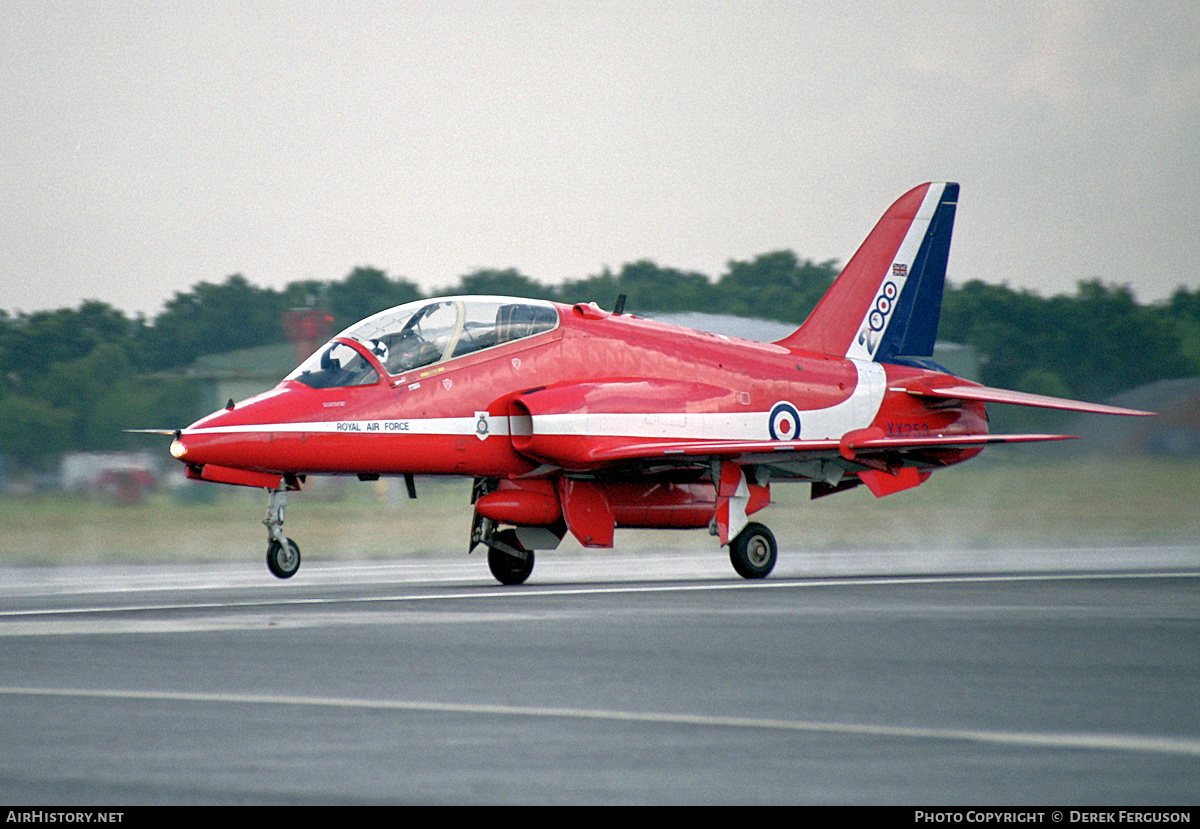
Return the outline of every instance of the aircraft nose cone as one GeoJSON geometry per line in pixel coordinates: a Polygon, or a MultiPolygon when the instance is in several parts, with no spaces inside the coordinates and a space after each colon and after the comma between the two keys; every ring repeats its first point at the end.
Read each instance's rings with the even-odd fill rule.
{"type": "Polygon", "coordinates": [[[280,461],[278,444],[273,444],[272,424],[294,420],[298,411],[304,415],[310,402],[287,387],[282,386],[208,414],[178,432],[170,446],[171,457],[189,466],[199,467],[211,464],[235,468],[262,467],[274,468],[280,461]]]}

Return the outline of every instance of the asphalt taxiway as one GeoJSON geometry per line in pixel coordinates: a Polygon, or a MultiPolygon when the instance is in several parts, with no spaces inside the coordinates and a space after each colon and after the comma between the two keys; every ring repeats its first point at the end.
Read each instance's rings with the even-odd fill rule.
{"type": "Polygon", "coordinates": [[[223,566],[0,569],[0,801],[34,805],[397,803],[406,804],[653,804],[1196,805],[1200,796],[1200,548],[951,552],[931,554],[782,553],[775,574],[760,583],[740,580],[719,553],[625,556],[609,553],[545,554],[526,586],[497,586],[479,558],[305,564],[295,579],[279,583],[260,562],[223,566]]]}

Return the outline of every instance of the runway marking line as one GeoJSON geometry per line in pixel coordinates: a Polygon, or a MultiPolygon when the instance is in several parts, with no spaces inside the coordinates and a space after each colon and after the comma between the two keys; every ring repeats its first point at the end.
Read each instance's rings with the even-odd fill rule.
{"type": "Polygon", "coordinates": [[[67,697],[123,700],[337,708],[382,711],[397,711],[576,719],[705,727],[753,729],[918,740],[961,741],[1039,748],[1115,751],[1177,755],[1200,758],[1200,739],[1120,734],[1050,733],[1000,731],[958,728],[911,727],[760,718],[528,706],[278,695],[56,688],[0,686],[0,695],[15,696],[67,697]]]}
{"type": "Polygon", "coordinates": [[[180,603],[0,610],[0,618],[188,610],[205,610],[239,608],[367,604],[548,596],[597,595],[620,593],[637,593],[837,587],[954,583],[977,583],[998,582],[1199,578],[1200,570],[1135,572],[1018,574],[939,574],[899,576],[796,577],[770,580],[661,584],[614,584],[591,586],[573,586],[529,585],[499,588],[490,584],[469,592],[459,590],[416,595],[389,595],[333,598],[309,597],[270,599],[249,599],[223,602],[203,601],[180,603]]]}

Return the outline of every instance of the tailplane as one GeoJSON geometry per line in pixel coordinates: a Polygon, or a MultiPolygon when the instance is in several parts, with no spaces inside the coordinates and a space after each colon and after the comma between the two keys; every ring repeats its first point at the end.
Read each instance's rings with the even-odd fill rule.
{"type": "Polygon", "coordinates": [[[906,358],[931,358],[938,328],[946,268],[959,189],[958,183],[925,183],[902,195],[886,212],[798,331],[777,343],[786,347],[880,362],[896,362],[906,358]]]}

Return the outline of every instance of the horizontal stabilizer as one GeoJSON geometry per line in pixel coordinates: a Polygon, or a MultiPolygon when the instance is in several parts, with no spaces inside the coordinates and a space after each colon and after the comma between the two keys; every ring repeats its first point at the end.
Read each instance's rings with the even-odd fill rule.
{"type": "Polygon", "coordinates": [[[1049,396],[974,385],[955,385],[932,388],[915,388],[895,389],[919,397],[981,401],[987,403],[998,403],[1099,414],[1130,416],[1152,416],[1156,413],[1049,396]]]}

